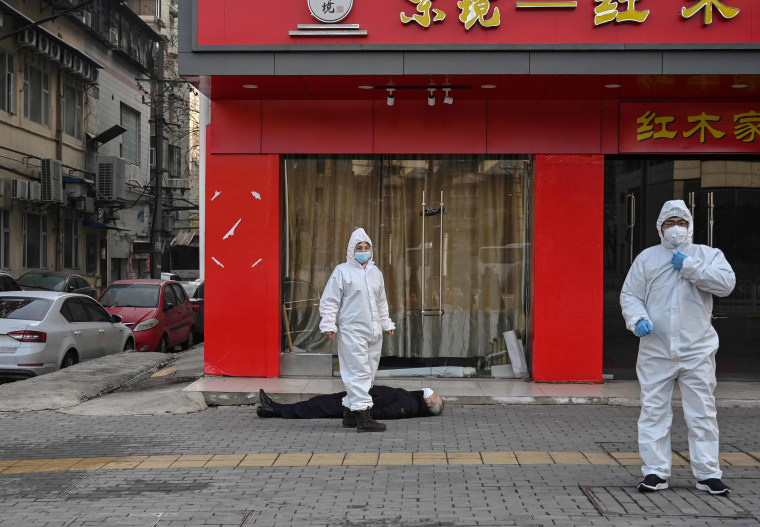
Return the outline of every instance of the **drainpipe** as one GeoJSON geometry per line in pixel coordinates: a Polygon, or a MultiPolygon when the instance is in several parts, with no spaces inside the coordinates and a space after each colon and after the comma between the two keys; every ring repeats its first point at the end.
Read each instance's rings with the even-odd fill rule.
{"type": "MultiPolygon", "coordinates": [[[[57,106],[55,114],[56,125],[55,142],[56,140],[55,159],[62,161],[63,143],[63,122],[64,100],[63,73],[59,70],[57,76],[57,106]]],[[[58,271],[63,269],[63,250],[62,207],[54,205],[51,210],[55,211],[52,216],[48,214],[49,221],[54,221],[53,231],[54,233],[55,257],[53,268],[58,271]]]]}
{"type": "Polygon", "coordinates": [[[163,251],[162,240],[163,218],[163,191],[162,180],[164,171],[163,150],[164,144],[163,135],[164,113],[164,64],[165,42],[161,39],[158,45],[158,57],[155,74],[156,96],[155,126],[156,146],[156,160],[154,211],[153,222],[151,232],[152,251],[151,278],[160,278],[161,274],[163,251]]]}

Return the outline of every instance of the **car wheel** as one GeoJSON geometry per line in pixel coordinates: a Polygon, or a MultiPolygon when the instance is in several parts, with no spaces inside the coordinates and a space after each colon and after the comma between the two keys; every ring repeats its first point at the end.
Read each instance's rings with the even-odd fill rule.
{"type": "Polygon", "coordinates": [[[161,353],[168,353],[169,350],[168,345],[168,338],[164,335],[161,339],[157,347],[156,352],[161,353]]]}
{"type": "Polygon", "coordinates": [[[79,362],[77,352],[72,350],[66,353],[61,363],[60,369],[69,367],[74,365],[79,362]]]}
{"type": "Polygon", "coordinates": [[[195,344],[194,335],[194,328],[191,328],[190,332],[186,341],[181,344],[181,348],[182,350],[186,350],[190,348],[195,344]]]}
{"type": "Polygon", "coordinates": [[[130,338],[126,342],[124,346],[123,351],[134,351],[135,349],[134,341],[130,338]]]}

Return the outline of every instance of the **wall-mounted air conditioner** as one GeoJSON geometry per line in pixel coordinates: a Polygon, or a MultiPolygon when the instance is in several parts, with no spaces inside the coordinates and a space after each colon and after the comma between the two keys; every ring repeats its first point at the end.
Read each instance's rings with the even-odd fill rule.
{"type": "Polygon", "coordinates": [[[70,200],[75,200],[79,198],[86,197],[87,193],[85,184],[82,182],[77,183],[67,183],[65,186],[65,192],[70,200]]]}
{"type": "Polygon", "coordinates": [[[92,13],[86,10],[82,12],[81,21],[83,24],[89,27],[92,27],[92,13]]]}
{"type": "Polygon", "coordinates": [[[50,41],[47,36],[43,35],[39,35],[36,43],[35,50],[36,52],[44,55],[48,55],[50,51],[50,41]]]}
{"type": "Polygon", "coordinates": [[[125,167],[126,163],[123,159],[113,156],[99,156],[96,175],[96,194],[98,199],[105,200],[122,200],[126,199],[126,188],[125,183],[126,169],[125,167]]]}
{"type": "Polygon", "coordinates": [[[25,29],[25,30],[17,34],[17,45],[20,47],[35,46],[37,41],[37,33],[32,29],[25,29]]]}
{"type": "Polygon", "coordinates": [[[90,75],[91,66],[83,61],[82,68],[82,76],[87,80],[89,79],[90,75]]]}
{"type": "Polygon", "coordinates": [[[84,211],[87,213],[91,213],[95,212],[95,203],[94,198],[88,197],[83,200],[84,206],[84,211]]]}
{"type": "Polygon", "coordinates": [[[63,186],[62,179],[61,162],[55,159],[43,159],[41,163],[41,200],[47,202],[63,202],[63,186]]]}
{"type": "Polygon", "coordinates": [[[76,210],[83,211],[85,210],[85,199],[75,200],[74,205],[76,210]]]}
{"type": "Polygon", "coordinates": [[[118,45],[118,28],[114,27],[109,28],[108,38],[108,42],[113,45],[116,46],[118,45]]]}
{"type": "Polygon", "coordinates": [[[13,179],[11,187],[11,198],[14,199],[27,200],[29,197],[29,182],[25,180],[13,179]]]}
{"type": "Polygon", "coordinates": [[[74,58],[72,54],[69,50],[63,49],[61,56],[61,65],[62,69],[67,70],[72,70],[74,66],[74,58]]]}
{"type": "Polygon", "coordinates": [[[99,73],[98,68],[97,68],[93,66],[93,67],[90,68],[90,72],[89,81],[95,83],[98,81],[99,73]]]}
{"type": "Polygon", "coordinates": [[[42,188],[40,182],[33,181],[29,183],[29,201],[41,201],[41,192],[42,188]]]}
{"type": "Polygon", "coordinates": [[[74,55],[73,62],[73,69],[74,73],[81,75],[83,75],[84,71],[83,72],[84,63],[79,57],[75,56],[74,55]]]}
{"type": "Polygon", "coordinates": [[[59,63],[61,59],[61,48],[59,44],[55,42],[51,42],[49,48],[48,54],[51,59],[59,63]]]}

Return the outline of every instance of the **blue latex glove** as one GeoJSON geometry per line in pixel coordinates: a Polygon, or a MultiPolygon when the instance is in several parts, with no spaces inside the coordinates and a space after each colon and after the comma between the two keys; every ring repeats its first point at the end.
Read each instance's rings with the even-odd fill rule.
{"type": "Polygon", "coordinates": [[[642,319],[637,322],[634,330],[634,334],[638,337],[644,337],[652,332],[652,326],[650,322],[646,320],[642,319]]]}
{"type": "Polygon", "coordinates": [[[688,256],[684,254],[679,251],[677,251],[674,255],[672,259],[672,262],[676,270],[681,270],[683,266],[683,262],[687,257],[688,256]]]}

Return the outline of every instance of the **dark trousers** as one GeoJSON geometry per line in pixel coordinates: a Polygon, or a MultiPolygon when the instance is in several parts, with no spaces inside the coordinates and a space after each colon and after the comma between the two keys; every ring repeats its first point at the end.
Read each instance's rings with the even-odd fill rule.
{"type": "Polygon", "coordinates": [[[291,419],[337,418],[342,417],[343,412],[342,405],[342,399],[346,394],[345,390],[344,392],[317,396],[307,400],[292,404],[284,404],[278,405],[282,418],[291,419]]]}

